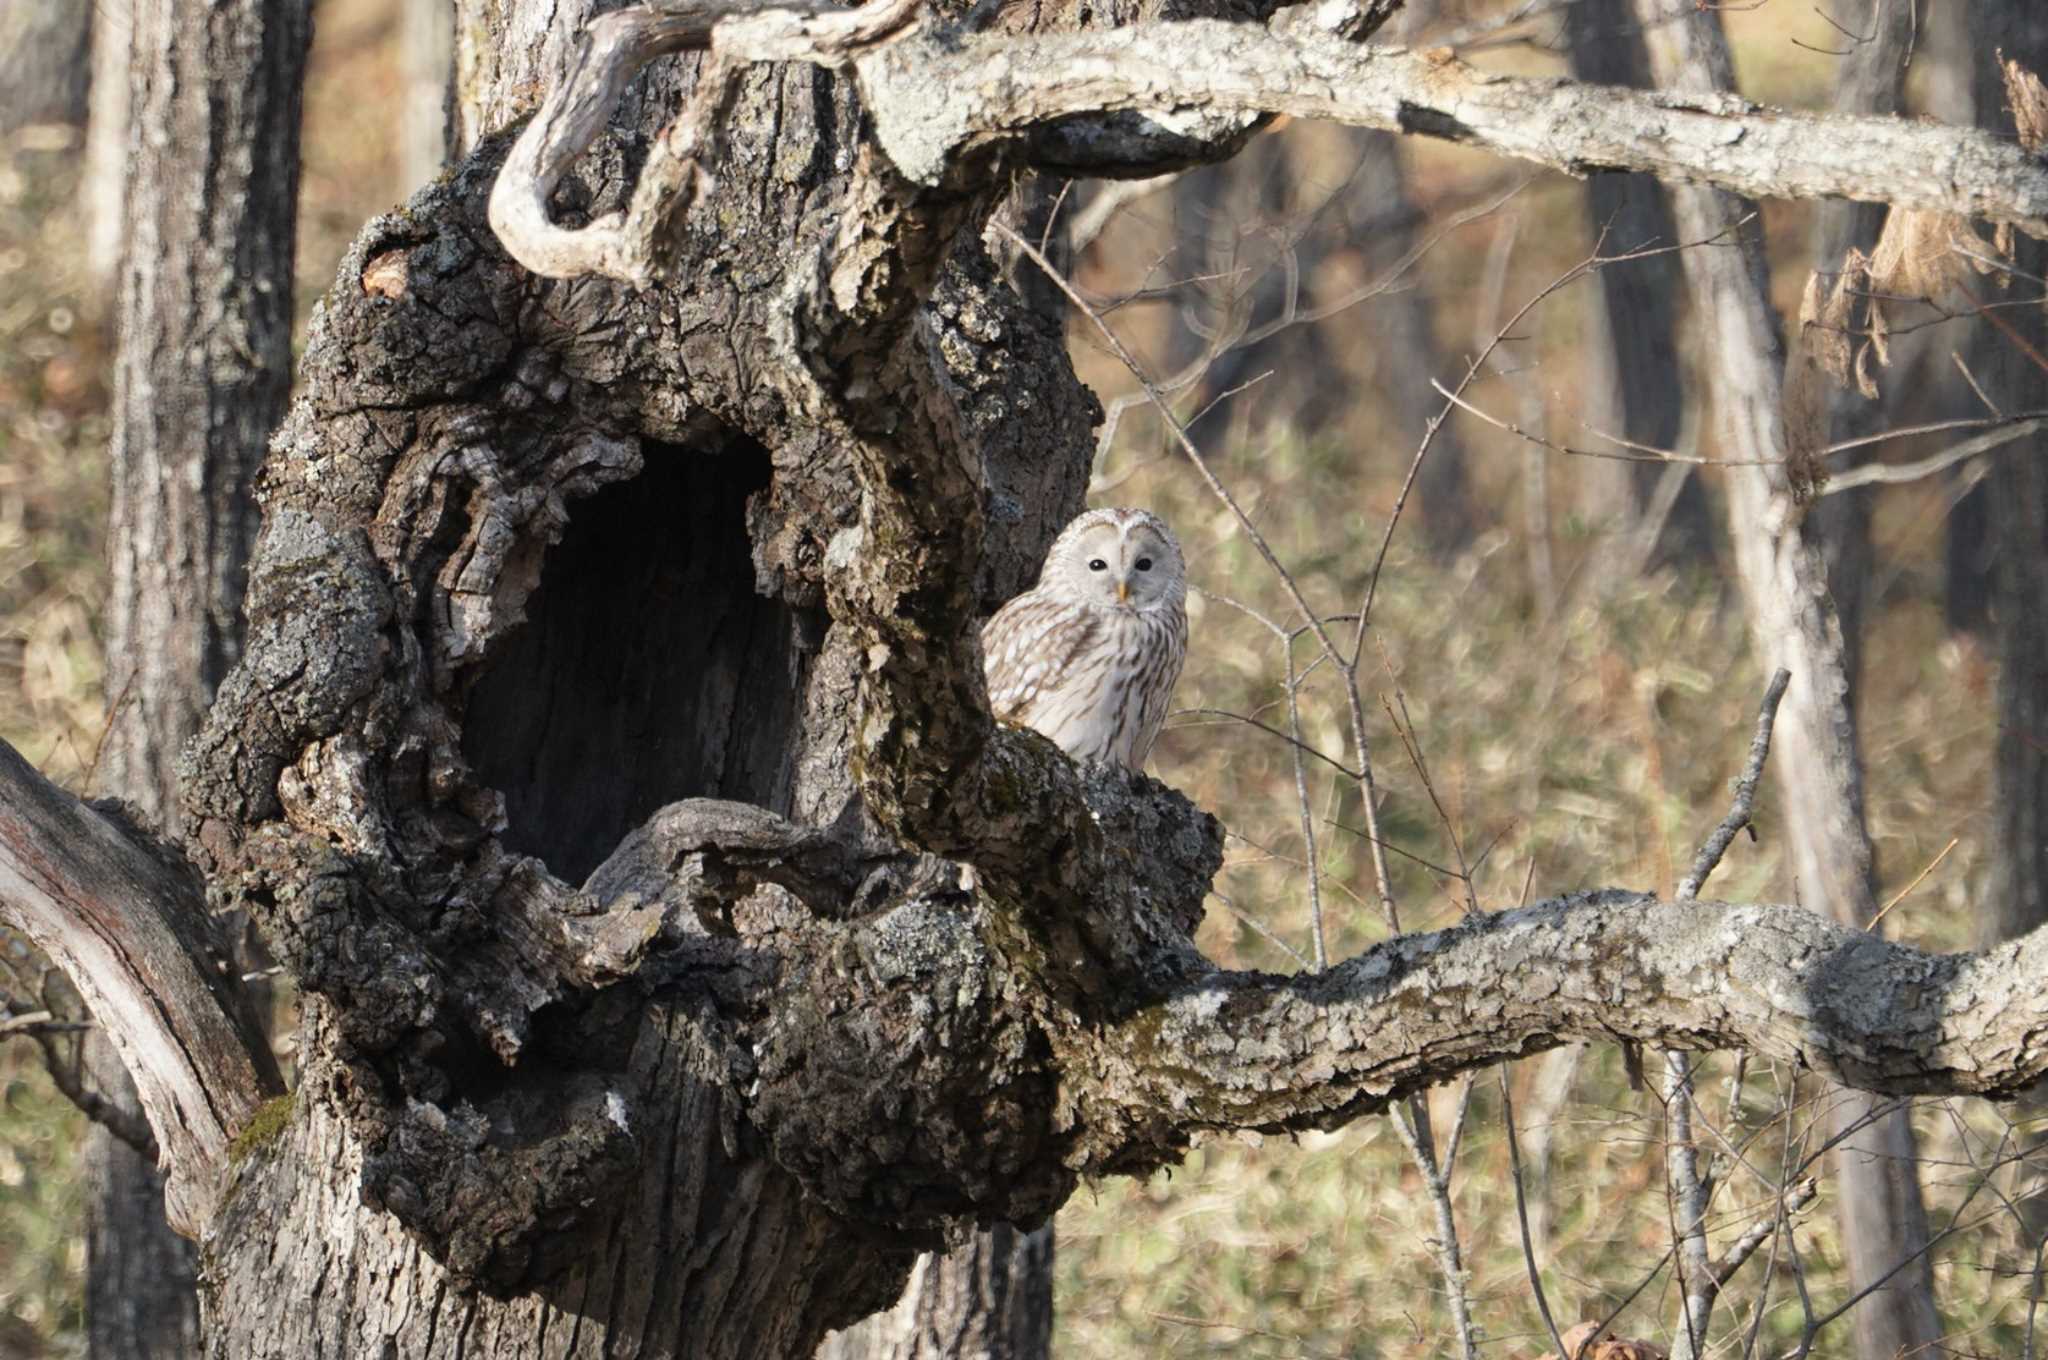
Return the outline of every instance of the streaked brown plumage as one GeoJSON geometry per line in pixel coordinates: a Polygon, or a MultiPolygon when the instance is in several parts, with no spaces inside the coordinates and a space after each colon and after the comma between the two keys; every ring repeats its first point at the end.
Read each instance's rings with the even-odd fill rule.
{"type": "Polygon", "coordinates": [[[1115,762],[1142,769],[1162,725],[1186,654],[1185,569],[1180,547],[1166,524],[1148,511],[1123,507],[1087,511],[1068,524],[1051,547],[1037,585],[1001,608],[982,629],[984,664],[992,708],[998,718],[1039,730],[1077,760],[1115,762]]]}

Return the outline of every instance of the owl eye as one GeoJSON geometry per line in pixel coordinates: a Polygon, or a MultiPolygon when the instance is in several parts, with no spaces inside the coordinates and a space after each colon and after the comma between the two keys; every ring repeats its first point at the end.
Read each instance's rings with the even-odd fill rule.
{"type": "Polygon", "coordinates": [[[1134,564],[1137,570],[1142,571],[1149,571],[1152,567],[1153,563],[1151,558],[1147,557],[1140,557],[1134,564]]]}
{"type": "Polygon", "coordinates": [[[1106,570],[1107,564],[1105,560],[1100,558],[1096,558],[1091,560],[1088,564],[1090,571],[1101,571],[1106,570]]]}

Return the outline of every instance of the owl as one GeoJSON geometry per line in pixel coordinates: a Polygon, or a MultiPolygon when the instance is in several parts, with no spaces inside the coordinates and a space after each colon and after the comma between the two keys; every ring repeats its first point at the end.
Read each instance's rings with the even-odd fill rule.
{"type": "Polygon", "coordinates": [[[1141,770],[1161,727],[1186,654],[1185,567],[1179,544],[1164,522],[1149,512],[1128,507],[1085,511],[1063,529],[1050,550],[1035,588],[1009,601],[984,625],[981,636],[987,687],[995,716],[1039,731],[1077,761],[1114,762],[1141,770]]]}

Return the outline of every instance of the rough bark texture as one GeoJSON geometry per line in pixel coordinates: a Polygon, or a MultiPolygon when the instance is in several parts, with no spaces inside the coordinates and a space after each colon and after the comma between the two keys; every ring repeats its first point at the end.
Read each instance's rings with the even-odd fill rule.
{"type": "Polygon", "coordinates": [[[952,1252],[920,1256],[902,1296],[894,1306],[850,1330],[833,1334],[819,1350],[819,1360],[1018,1360],[1051,1354],[1053,1309],[1053,1229],[1049,1224],[1030,1233],[999,1223],[952,1252]]]}
{"type": "MultiPolygon", "coordinates": [[[[846,12],[784,12],[788,63],[739,69],[651,286],[538,277],[513,262],[485,215],[517,118],[585,54],[576,38],[595,4],[468,0],[458,18],[457,116],[468,158],[358,237],[312,326],[297,399],[258,482],[266,518],[250,567],[247,644],[183,765],[187,842],[218,905],[248,909],[303,994],[298,1089],[246,1129],[202,1249],[209,1352],[219,1356],[794,1356],[899,1296],[914,1259],[997,1222],[1038,1225],[1087,1177],[1152,1171],[1208,1131],[1332,1128],[1464,1070],[1591,1036],[1674,1048],[1741,1046],[1874,1091],[2010,1092],[2048,1070],[2048,934],[1980,956],[1926,956],[1797,910],[1585,893],[1394,940],[1313,976],[1221,972],[1190,943],[1223,841],[1216,820],[1141,774],[1075,766],[1037,735],[991,720],[975,623],[1024,582],[1080,498],[1097,408],[1073,377],[1060,330],[1016,298],[979,242],[1023,155],[1066,166],[1084,149],[1123,169],[1227,152],[1246,124],[1221,118],[1214,139],[1106,123],[894,143],[864,90],[930,88],[892,60],[987,58],[972,32],[948,55],[930,34],[856,56],[852,76],[809,65],[800,30],[846,12]]],[[[541,212],[546,227],[614,221],[666,121],[732,53],[665,61],[635,82],[541,212]]],[[[1999,153],[1948,138],[1967,153],[1943,194],[1985,203],[1999,153]]],[[[1500,82],[1400,59],[1391,69],[1443,84],[1481,113],[1500,82]]],[[[1801,886],[1854,920],[1868,876],[1848,871],[1801,886]]],[[[1128,19],[1079,7],[997,17],[1023,28],[1128,19]]],[[[1001,86],[945,89],[923,111],[1000,107],[1001,86]]],[[[1563,108],[1555,87],[1508,81],[1522,109],[1563,108]]],[[[1719,143],[1684,148],[1665,154],[1729,172],[1719,143]]]]}
{"type": "MultiPolygon", "coordinates": [[[[1992,540],[1990,628],[1998,660],[1999,726],[1991,881],[2000,895],[1998,906],[1981,919],[1982,937],[1988,941],[2010,939],[2048,920],[2048,611],[2048,477],[2041,460],[2048,451],[2038,437],[1991,467],[1985,486],[1992,540]]],[[[2015,135],[1998,61],[2000,53],[2036,72],[2048,70],[2048,15],[2032,7],[2001,7],[1981,3],[1971,6],[1972,52],[1979,125],[2004,135],[2015,135]]],[[[1984,335],[1971,353],[1975,370],[2000,402],[2018,402],[2048,398],[2048,377],[2009,337],[1984,324],[1984,335]]],[[[2017,289],[2040,290],[2031,280],[2048,276],[2048,253],[2037,240],[2016,241],[2017,289]]],[[[2038,308],[2006,308],[2000,316],[2037,351],[2048,339],[2038,308]]]]}
{"type": "MultiPolygon", "coordinates": [[[[1849,679],[1840,625],[1828,597],[1823,557],[1797,500],[1783,402],[1785,352],[1771,305],[1760,234],[1740,225],[1753,209],[1731,195],[1698,187],[1674,190],[1673,207],[1684,239],[1734,239],[1739,247],[1684,252],[1695,316],[1705,325],[1719,427],[1729,456],[1767,464],[1727,471],[1729,531],[1756,642],[1766,667],[1791,669],[1794,679],[1778,720],[1772,770],[1787,812],[1783,824],[1800,900],[1849,926],[1863,926],[1875,916],[1872,849],[1864,823],[1860,750],[1848,699],[1849,679]]],[[[1889,1277],[1854,1313],[1858,1354],[1876,1356],[1916,1353],[1939,1338],[1912,1129],[1900,1110],[1844,1140],[1834,1159],[1851,1287],[1859,1289],[1889,1277]]],[[[1663,0],[1633,0],[1650,33],[1651,63],[1662,81],[1696,91],[1730,88],[1733,77],[1718,14],[1663,0]]],[[[1869,1113],[1869,1097],[1850,1095],[1830,1106],[1835,1129],[1846,1129],[1869,1113]]]]}
{"type": "MultiPolygon", "coordinates": [[[[180,830],[174,763],[239,649],[243,574],[256,517],[248,486],[285,403],[291,375],[291,314],[301,82],[310,32],[308,0],[248,0],[222,5],[187,0],[140,0],[118,7],[132,26],[128,155],[118,311],[119,342],[112,437],[112,588],[108,604],[109,722],[100,769],[102,784],[169,836],[180,830]]],[[[87,1317],[95,1356],[175,1357],[197,1353],[199,1321],[192,1247],[167,1231],[159,1173],[133,1149],[95,1128],[86,1155],[94,1196],[88,1219],[87,1317]]],[[[138,1114],[135,1094],[111,1048],[95,1035],[86,1058],[97,1082],[119,1105],[138,1114]]],[[[205,1216],[173,1213],[194,1231],[205,1216]]]]}
{"type": "Polygon", "coordinates": [[[83,127],[86,120],[91,68],[89,54],[91,7],[78,0],[13,0],[0,11],[0,135],[33,123],[51,122],[83,127]]]}

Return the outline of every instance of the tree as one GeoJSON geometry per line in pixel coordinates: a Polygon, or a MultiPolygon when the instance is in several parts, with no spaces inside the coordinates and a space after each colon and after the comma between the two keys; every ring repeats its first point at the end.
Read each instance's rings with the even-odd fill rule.
{"type": "MultiPolygon", "coordinates": [[[[129,6],[129,100],[120,108],[128,154],[117,312],[120,343],[110,455],[113,493],[108,539],[113,565],[107,641],[111,703],[101,760],[101,785],[167,837],[181,831],[175,764],[224,675],[240,656],[240,606],[255,517],[249,486],[289,390],[300,92],[311,29],[306,0],[221,6],[151,0],[129,6]]],[[[166,1226],[154,1149],[123,1143],[101,1125],[90,1136],[87,1155],[95,1194],[88,1222],[87,1320],[95,1355],[169,1357],[197,1354],[198,1320],[193,1252],[166,1226]]],[[[85,1062],[95,1085],[136,1123],[142,1112],[115,1052],[97,1033],[87,1043],[85,1062]]]]}
{"type": "MultiPolygon", "coordinates": [[[[250,566],[247,646],[183,764],[184,847],[214,904],[247,907],[304,993],[295,1089],[287,1096],[203,938],[200,888],[172,854],[8,767],[0,839],[7,908],[71,970],[124,1051],[171,1166],[171,1215],[201,1237],[211,1353],[582,1354],[792,1355],[895,1298],[914,1258],[977,1223],[1038,1223],[1087,1177],[1170,1165],[1198,1132],[1332,1128],[1456,1073],[1587,1036],[1682,1049],[1740,1045],[1870,1091],[2006,1093],[2040,1075],[2042,936],[1984,955],[1925,956],[1799,910],[1584,892],[1394,940],[1318,974],[1224,973],[1188,942],[1221,851],[1218,822],[1153,780],[1071,762],[988,717],[972,621],[1020,585],[1081,494],[1094,411],[1054,327],[1013,298],[978,239],[1018,164],[1145,176],[1230,152],[1274,108],[1457,137],[1554,164],[1635,166],[1755,192],[1889,196],[2048,229],[2048,170],[1973,131],[1755,112],[1724,95],[1644,95],[1482,75],[1433,55],[1357,46],[1390,6],[1167,25],[1140,11],[1105,33],[1060,10],[995,16],[1009,31],[910,25],[913,4],[741,14],[466,7],[457,123],[471,152],[452,174],[363,231],[313,329],[295,402],[259,483],[265,523],[250,566]],[[536,89],[557,93],[517,136],[512,125],[536,89]],[[1189,83],[1157,117],[1161,69],[1189,83]],[[651,57],[681,48],[701,54],[633,78],[651,57]]],[[[1822,877],[1813,893],[1854,898],[1863,884],[1822,877]]]]}
{"type": "MultiPolygon", "coordinates": [[[[1759,653],[1801,678],[1786,711],[1776,772],[1786,806],[1785,829],[1800,897],[1851,928],[1872,928],[1877,916],[1874,852],[1864,818],[1861,753],[1852,710],[1853,655],[1830,595],[1819,526],[1801,510],[1819,443],[1801,434],[1795,378],[1788,378],[1753,207],[1727,192],[1693,186],[1673,192],[1674,217],[1685,240],[1728,242],[1727,249],[1686,251],[1683,258],[1696,314],[1713,318],[1709,346],[1717,412],[1731,457],[1750,464],[1730,470],[1728,520],[1732,548],[1759,653]]],[[[1859,1351],[1872,1356],[1917,1353],[1938,1341],[1928,1227],[1917,1178],[1918,1158],[1909,1116],[1860,1092],[1830,1104],[1845,1245],[1853,1287],[1875,1291],[1855,1318],[1859,1351]]],[[[1666,0],[1635,0],[1636,13],[1651,30],[1651,66],[1671,86],[1701,95],[1732,91],[1732,68],[1718,13],[1677,8],[1666,0]]],[[[1687,1297],[1686,1356],[1701,1354],[1711,1297],[1703,1249],[1697,1252],[1687,1297]]],[[[1680,1073],[1676,1102],[1689,1105],[1692,1093],[1680,1073]]]]}

